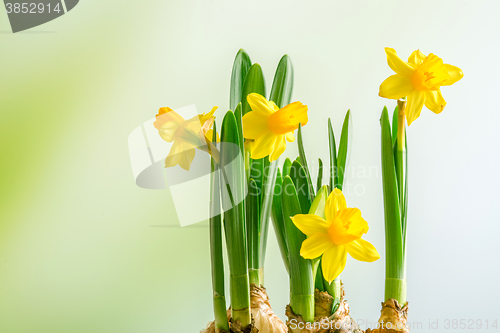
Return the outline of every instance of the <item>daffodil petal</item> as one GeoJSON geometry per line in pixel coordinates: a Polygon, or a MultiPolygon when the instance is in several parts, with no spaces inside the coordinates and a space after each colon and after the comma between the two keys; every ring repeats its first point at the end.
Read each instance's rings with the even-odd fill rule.
{"type": "Polygon", "coordinates": [[[407,118],[408,126],[410,126],[412,122],[418,118],[424,105],[426,97],[426,93],[423,91],[415,91],[407,97],[407,102],[405,112],[407,118]]]}
{"type": "Polygon", "coordinates": [[[190,169],[190,167],[195,156],[195,149],[193,148],[186,150],[180,154],[179,165],[181,168],[187,171],[191,170],[190,169]]]}
{"type": "Polygon", "coordinates": [[[269,156],[270,163],[271,162],[276,161],[283,153],[286,149],[286,144],[285,135],[280,135],[282,136],[278,136],[277,141],[276,139],[275,147],[273,151],[269,156]]]}
{"type": "Polygon", "coordinates": [[[266,132],[257,138],[254,142],[251,152],[251,157],[254,159],[259,159],[268,156],[272,153],[274,149],[275,143],[278,137],[277,135],[271,132],[266,132]]]}
{"type": "Polygon", "coordinates": [[[181,152],[181,148],[182,146],[180,142],[174,142],[165,160],[165,168],[173,167],[177,165],[180,157],[179,154],[181,152]]]}
{"type": "Polygon", "coordinates": [[[269,101],[263,96],[259,94],[255,93],[252,93],[247,96],[247,100],[251,108],[251,110],[256,112],[264,116],[268,116],[275,112],[274,107],[275,106],[270,105],[269,101]]]}
{"type": "Polygon", "coordinates": [[[387,57],[388,64],[391,69],[398,74],[400,74],[406,76],[411,76],[414,72],[414,67],[408,63],[403,61],[397,54],[395,50],[391,48],[386,47],[385,50],[387,57]]]}
{"type": "Polygon", "coordinates": [[[206,113],[199,115],[198,116],[199,123],[201,124],[202,128],[204,124],[208,121],[214,118],[214,116],[213,116],[215,112],[218,108],[218,106],[214,106],[210,112],[205,114],[206,113]]]}
{"type": "Polygon", "coordinates": [[[423,63],[425,61],[426,57],[420,50],[416,50],[409,56],[408,61],[408,63],[415,65],[419,65],[423,63]]]}
{"type": "Polygon", "coordinates": [[[337,212],[341,209],[343,209],[347,208],[346,201],[346,200],[341,190],[337,188],[335,188],[330,194],[327,199],[325,206],[325,216],[327,221],[333,221],[335,217],[337,212]]]}
{"type": "Polygon", "coordinates": [[[426,94],[425,105],[428,109],[437,114],[441,113],[444,109],[447,103],[446,102],[443,97],[439,88],[437,90],[433,91],[427,91],[426,94]]]}
{"type": "Polygon", "coordinates": [[[244,115],[242,119],[243,127],[243,134],[244,138],[249,139],[255,140],[268,130],[268,117],[261,114],[255,111],[251,111],[244,115]]]}
{"type": "MultiPolygon", "coordinates": [[[[331,224],[319,216],[312,214],[298,214],[290,218],[296,227],[303,233],[308,236],[312,236],[319,233],[327,234],[328,229],[331,224]]],[[[287,190],[286,188],[283,188],[283,192],[287,190]]]]}
{"type": "Polygon", "coordinates": [[[347,252],[345,246],[341,245],[334,245],[328,250],[324,253],[321,261],[324,278],[330,283],[341,274],[345,267],[347,258],[347,252]]]}
{"type": "Polygon", "coordinates": [[[308,259],[314,259],[322,255],[333,246],[336,246],[332,242],[327,234],[317,233],[308,238],[303,242],[300,250],[300,254],[303,258],[308,259]]]}
{"type": "Polygon", "coordinates": [[[380,259],[380,255],[374,246],[369,242],[362,239],[357,240],[349,243],[345,245],[346,249],[350,256],[357,260],[367,262],[373,262],[380,259]]]}
{"type": "Polygon", "coordinates": [[[444,64],[444,66],[450,76],[451,77],[440,85],[444,86],[448,86],[453,84],[461,79],[464,75],[461,69],[455,66],[447,64],[444,64]]]}
{"type": "Polygon", "coordinates": [[[414,86],[410,78],[399,74],[396,74],[389,77],[381,83],[379,90],[379,96],[386,98],[393,99],[398,99],[409,95],[414,90],[414,86]]]}
{"type": "Polygon", "coordinates": [[[168,155],[165,160],[165,168],[172,167],[178,165],[182,168],[188,171],[193,160],[195,155],[195,149],[190,145],[181,141],[175,141],[170,150],[168,155]]]}
{"type": "Polygon", "coordinates": [[[212,117],[217,109],[218,109],[218,106],[214,106],[211,110],[206,116],[208,117],[212,117]]]}
{"type": "Polygon", "coordinates": [[[178,122],[174,122],[170,121],[172,122],[167,122],[162,125],[158,130],[158,132],[161,138],[167,142],[173,142],[174,138],[176,132],[179,127],[179,123],[178,122]]]}
{"type": "Polygon", "coordinates": [[[295,140],[295,136],[294,138],[293,132],[290,132],[285,134],[286,138],[287,141],[290,142],[294,142],[295,140]]]}

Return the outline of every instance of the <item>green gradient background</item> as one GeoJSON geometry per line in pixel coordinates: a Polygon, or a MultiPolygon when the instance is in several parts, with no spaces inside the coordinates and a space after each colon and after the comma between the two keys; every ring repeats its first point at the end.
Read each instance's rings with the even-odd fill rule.
{"type": "MultiPolygon", "coordinates": [[[[236,48],[228,46],[222,70],[205,68],[207,59],[198,64],[195,60],[203,55],[193,50],[175,51],[185,44],[184,34],[168,33],[175,27],[189,34],[192,28],[185,18],[192,8],[184,4],[159,2],[141,3],[82,1],[77,7],[59,19],[25,32],[12,35],[5,12],[0,13],[0,92],[1,160],[0,187],[0,333],[175,332],[199,331],[212,318],[208,228],[158,228],[151,225],[178,225],[168,191],[145,190],[136,186],[131,172],[127,137],[133,129],[154,116],[158,108],[167,104],[176,107],[197,103],[199,108],[228,99],[228,91],[222,90],[214,97],[202,92],[211,80],[201,80],[207,72],[221,82],[227,82],[236,48]],[[180,86],[164,78],[180,65],[186,68],[176,74],[190,81],[180,86]]],[[[276,268],[286,278],[282,265],[276,268]]],[[[283,298],[287,295],[285,284],[283,298]]]]}
{"type": "MultiPolygon", "coordinates": [[[[311,119],[304,131],[309,159],[327,159],[326,119],[330,116],[338,134],[346,109],[353,110],[354,133],[351,166],[379,168],[379,116],[383,105],[394,105],[376,96],[379,85],[390,73],[382,47],[392,46],[404,57],[418,47],[464,69],[465,79],[443,92],[449,105],[439,117],[426,110],[408,133],[411,161],[408,290],[412,320],[424,322],[439,319],[496,319],[500,272],[497,261],[500,212],[490,209],[498,203],[498,194],[490,185],[499,182],[498,159],[485,142],[499,142],[497,103],[499,66],[495,33],[500,30],[498,1],[422,0],[417,7],[413,1],[252,1],[217,0],[209,1],[142,1],[138,2],[82,0],[72,11],[58,19],[28,31],[12,35],[5,12],[0,12],[0,333],[131,333],[198,332],[212,317],[208,233],[207,228],[164,228],[151,225],[177,225],[174,209],[168,191],[140,189],[135,184],[130,166],[127,137],[133,129],[152,118],[161,105],[176,108],[195,103],[201,113],[219,104],[218,118],[227,107],[231,64],[236,51],[242,46],[264,69],[268,87],[280,56],[288,52],[294,61],[296,78],[294,97],[309,105],[311,119]],[[464,281],[478,281],[476,292],[464,300],[464,281]],[[463,195],[464,185],[471,185],[475,195],[463,195]],[[437,296],[440,301],[428,304],[428,294],[437,296]]],[[[343,275],[353,318],[376,321],[383,294],[384,260],[367,265],[350,259],[343,275]]],[[[381,180],[377,174],[367,177],[348,174],[347,183],[363,186],[363,193],[349,193],[349,206],[360,207],[371,228],[367,236],[384,258],[384,240],[381,180]]],[[[266,284],[275,310],[282,319],[288,299],[288,280],[271,230],[266,267],[266,284]]],[[[296,154],[296,145],[289,145],[288,156],[296,154]]]]}
{"type": "MultiPolygon", "coordinates": [[[[177,320],[190,311],[193,304],[183,301],[187,297],[209,309],[211,293],[206,229],[151,229],[150,224],[176,224],[167,191],[150,191],[137,188],[131,173],[127,143],[128,134],[143,121],[151,117],[160,104],[148,101],[148,77],[152,72],[145,73],[133,61],[140,48],[141,31],[136,30],[146,18],[135,15],[140,6],[82,1],[72,12],[59,19],[24,33],[10,35],[6,14],[0,13],[1,49],[0,122],[1,126],[0,225],[0,333],[83,332],[183,332],[182,320],[177,320]],[[142,79],[139,89],[130,80],[142,79]],[[185,251],[190,244],[194,245],[194,251],[185,251]],[[178,248],[183,243],[185,250],[178,248]]],[[[206,315],[196,320],[199,328],[205,325],[210,317],[206,315]]]]}

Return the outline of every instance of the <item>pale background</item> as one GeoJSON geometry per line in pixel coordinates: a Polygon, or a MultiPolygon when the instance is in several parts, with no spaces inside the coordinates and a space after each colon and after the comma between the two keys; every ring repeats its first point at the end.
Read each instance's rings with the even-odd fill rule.
{"type": "MultiPolygon", "coordinates": [[[[327,158],[326,119],[331,116],[337,135],[346,109],[352,109],[354,130],[350,173],[346,178],[354,191],[348,193],[348,205],[360,207],[371,228],[366,238],[376,245],[384,259],[384,238],[381,179],[378,172],[366,175],[360,169],[380,170],[380,112],[384,105],[394,108],[394,102],[377,97],[379,84],[392,72],[387,66],[383,47],[394,47],[404,59],[418,47],[426,54],[432,52],[464,70],[464,80],[442,91],[449,104],[440,116],[425,110],[408,132],[410,155],[410,201],[408,251],[408,296],[411,322],[422,322],[426,333],[429,321],[438,321],[442,332],[446,319],[489,320],[499,319],[499,263],[498,163],[497,146],[500,139],[498,101],[500,2],[496,1],[228,1],[84,1],[65,16],[24,33],[11,34],[5,12],[0,13],[0,159],[0,333],[123,333],[198,332],[212,317],[208,230],[204,228],[158,228],[150,225],[176,225],[168,191],[144,190],[135,186],[128,155],[127,138],[132,130],[153,116],[160,106],[180,107],[195,103],[201,112],[219,104],[219,119],[228,104],[231,65],[238,48],[244,48],[264,69],[269,88],[280,56],[290,54],[295,66],[295,98],[309,105],[310,122],[304,130],[308,158],[327,158]]],[[[353,318],[374,321],[378,318],[384,283],[384,260],[369,265],[350,259],[343,277],[353,318]]],[[[288,301],[288,282],[272,230],[269,242],[266,283],[275,311],[284,319],[284,308],[288,301]]],[[[286,154],[294,157],[297,146],[291,145],[286,154]]]]}

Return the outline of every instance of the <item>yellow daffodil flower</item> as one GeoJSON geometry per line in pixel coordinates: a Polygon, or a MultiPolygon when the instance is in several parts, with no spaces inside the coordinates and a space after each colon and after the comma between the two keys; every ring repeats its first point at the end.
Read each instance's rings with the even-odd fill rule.
{"type": "Polygon", "coordinates": [[[378,260],[380,257],[374,245],[360,238],[369,230],[368,224],[361,216],[360,210],[356,208],[347,208],[346,201],[344,196],[341,190],[335,189],[329,196],[326,202],[325,209],[325,214],[326,220],[314,214],[299,214],[291,218],[296,227],[309,237],[302,243],[300,254],[304,259],[313,259],[322,256],[322,268],[325,279],[330,283],[339,276],[345,267],[348,253],[355,259],[366,262],[372,262],[378,260]]]}
{"type": "Polygon", "coordinates": [[[165,161],[165,167],[173,167],[177,165],[188,171],[195,156],[195,148],[210,152],[210,145],[206,144],[211,142],[212,134],[211,128],[215,119],[213,115],[217,108],[216,106],[208,113],[195,116],[193,118],[186,120],[172,109],[168,107],[160,108],[153,125],[158,131],[162,139],[168,142],[174,142],[165,161]]]}
{"type": "Polygon", "coordinates": [[[463,76],[462,69],[448,64],[444,64],[442,59],[431,53],[427,57],[419,50],[414,51],[410,56],[407,63],[398,57],[395,50],[391,48],[385,48],[386,53],[389,66],[396,74],[389,77],[380,85],[379,96],[391,99],[399,99],[407,96],[406,114],[408,125],[418,118],[424,105],[430,110],[437,114],[443,111],[446,103],[441,93],[440,86],[448,86],[460,80],[463,76]]]}
{"type": "Polygon", "coordinates": [[[304,126],[308,123],[307,106],[299,102],[292,103],[280,109],[275,103],[256,93],[252,93],[247,96],[247,100],[251,107],[251,111],[244,115],[242,120],[243,124],[243,135],[245,139],[253,140],[251,147],[251,158],[258,159],[268,156],[271,162],[277,160],[286,148],[286,141],[293,142],[295,139],[293,133],[298,127],[300,122],[304,126]]]}

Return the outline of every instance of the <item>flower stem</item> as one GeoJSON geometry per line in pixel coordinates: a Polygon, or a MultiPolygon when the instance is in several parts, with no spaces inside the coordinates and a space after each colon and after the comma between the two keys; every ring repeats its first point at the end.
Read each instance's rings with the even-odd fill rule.
{"type": "Polygon", "coordinates": [[[249,268],[249,278],[250,284],[255,284],[253,285],[259,286],[261,285],[260,272],[261,274],[260,269],[249,268]]]}
{"type": "Polygon", "coordinates": [[[252,177],[248,184],[248,194],[245,201],[246,205],[246,222],[247,232],[248,254],[248,262],[250,282],[260,287],[259,267],[260,255],[260,226],[261,228],[260,217],[259,192],[260,190],[256,182],[252,177]]]}
{"type": "Polygon", "coordinates": [[[300,314],[305,321],[310,323],[314,322],[315,305],[314,298],[314,293],[310,294],[301,294],[290,292],[290,305],[292,309],[295,314],[300,314]]]}
{"type": "Polygon", "coordinates": [[[239,136],[237,128],[236,118],[232,112],[228,111],[225,116],[222,124],[221,133],[221,168],[226,171],[224,179],[226,187],[233,190],[222,193],[222,199],[223,207],[232,207],[224,212],[224,221],[230,276],[231,305],[233,321],[240,321],[243,330],[251,323],[250,300],[250,289],[248,269],[248,250],[245,223],[245,203],[244,199],[245,181],[245,174],[243,162],[241,158],[239,146],[239,136]]]}
{"type": "Polygon", "coordinates": [[[406,279],[386,278],[385,283],[385,300],[392,299],[396,299],[402,307],[406,303],[407,287],[407,283],[406,279]]]}
{"type": "Polygon", "coordinates": [[[278,167],[273,199],[272,202],[272,217],[273,225],[276,236],[280,250],[281,254],[287,273],[289,273],[289,254],[286,237],[285,230],[285,222],[283,214],[281,201],[282,187],[282,177],[281,172],[278,167]]]}
{"type": "Polygon", "coordinates": [[[405,146],[405,115],[406,101],[404,100],[398,100],[398,125],[397,138],[398,142],[397,144],[398,150],[403,150],[405,146]]]}
{"type": "Polygon", "coordinates": [[[262,188],[262,196],[260,214],[260,222],[261,226],[260,233],[260,258],[259,262],[261,274],[260,279],[261,286],[264,286],[264,267],[267,250],[267,245],[269,230],[269,223],[272,213],[272,209],[274,193],[274,188],[276,180],[279,158],[273,162],[269,162],[269,159],[266,159],[264,165],[264,172],[262,188]]]}
{"type": "Polygon", "coordinates": [[[337,278],[329,284],[325,279],[324,283],[326,290],[334,299],[332,310],[332,314],[333,314],[337,306],[340,302],[341,295],[342,291],[341,286],[341,282],[340,278],[337,278]]]}
{"type": "Polygon", "coordinates": [[[396,277],[386,277],[386,300],[392,298],[396,299],[403,306],[406,302],[406,295],[407,291],[406,282],[406,264],[405,260],[406,230],[406,217],[405,213],[406,207],[406,196],[407,192],[406,185],[407,168],[406,157],[406,129],[405,118],[406,100],[398,100],[398,115],[396,145],[396,154],[395,163],[398,188],[399,206],[401,229],[402,248],[403,250],[401,267],[399,269],[403,271],[396,277]]]}
{"type": "MultiPolygon", "coordinates": [[[[398,123],[396,143],[396,171],[398,186],[399,203],[400,213],[404,212],[405,204],[405,197],[406,159],[406,144],[405,121],[405,113],[406,101],[402,100],[398,100],[398,123]]],[[[401,214],[401,221],[403,226],[403,217],[401,214]]],[[[403,247],[404,245],[404,238],[403,240],[403,247]]]]}
{"type": "MultiPolygon", "coordinates": [[[[209,226],[210,224],[210,244],[211,254],[212,276],[213,298],[215,325],[217,331],[222,330],[229,331],[229,326],[227,318],[225,294],[224,271],[222,240],[221,210],[220,187],[220,172],[217,164],[212,158],[211,165],[211,169],[212,173],[211,178],[210,215],[209,226]]],[[[214,123],[213,133],[216,138],[216,127],[214,123]]]]}
{"type": "Polygon", "coordinates": [[[244,274],[239,276],[233,275],[230,276],[230,286],[231,302],[232,318],[234,322],[239,321],[243,327],[247,327],[251,322],[250,300],[249,285],[249,278],[248,274],[244,274]]]}

